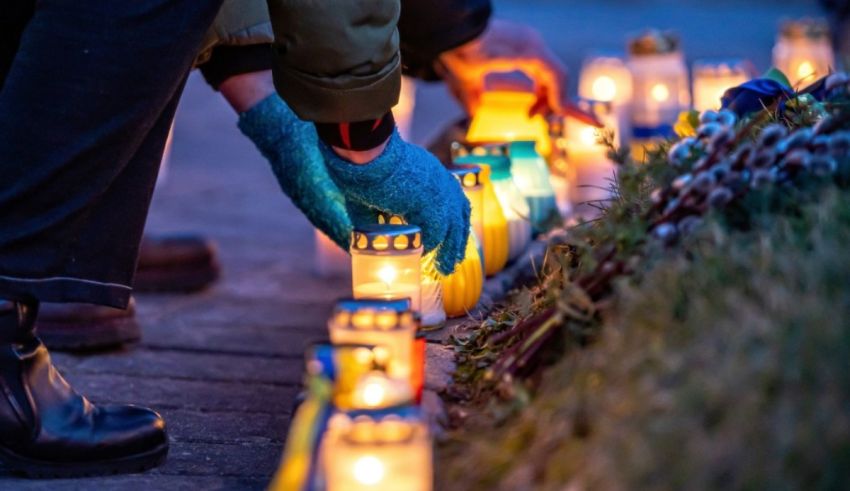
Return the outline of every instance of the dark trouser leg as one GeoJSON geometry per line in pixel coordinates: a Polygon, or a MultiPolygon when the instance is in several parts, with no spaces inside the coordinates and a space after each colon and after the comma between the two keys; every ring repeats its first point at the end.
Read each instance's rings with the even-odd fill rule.
{"type": "Polygon", "coordinates": [[[112,0],[41,0],[23,32],[20,44],[0,95],[0,298],[90,302],[124,307],[128,301],[138,247],[169,124],[186,75],[204,33],[214,17],[222,0],[156,0],[141,2],[116,2],[112,0]]]}
{"type": "MultiPolygon", "coordinates": [[[[11,49],[17,36],[0,37],[0,67],[9,67],[0,94],[0,298],[19,302],[0,302],[0,446],[0,459],[9,469],[35,476],[67,476],[140,471],[164,460],[169,446],[163,419],[151,410],[133,406],[94,406],[77,393],[58,374],[43,343],[33,334],[39,300],[82,301],[124,306],[128,300],[137,250],[166,135],[192,58],[222,0],[147,0],[142,2],[105,0],[39,0],[34,14],[21,31],[19,48],[11,49]]],[[[26,0],[4,0],[0,5],[0,19],[9,20],[7,13],[26,0]]]]}
{"type": "Polygon", "coordinates": [[[0,90],[2,90],[3,84],[18,48],[22,32],[26,24],[31,17],[35,8],[35,0],[7,0],[9,3],[0,8],[0,90]]]}

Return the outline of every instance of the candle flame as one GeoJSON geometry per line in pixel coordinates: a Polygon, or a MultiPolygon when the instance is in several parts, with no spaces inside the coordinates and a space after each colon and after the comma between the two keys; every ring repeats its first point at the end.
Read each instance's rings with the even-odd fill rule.
{"type": "Polygon", "coordinates": [[[385,471],[383,463],[375,456],[368,455],[359,458],[354,465],[354,478],[360,483],[364,485],[371,486],[379,483],[384,477],[385,471]]]}
{"type": "Polygon", "coordinates": [[[592,126],[586,126],[580,130],[579,137],[583,144],[589,146],[593,146],[597,144],[597,140],[596,131],[592,126]]]}
{"type": "Polygon", "coordinates": [[[606,102],[614,100],[617,94],[617,89],[615,81],[610,76],[600,76],[593,82],[591,90],[593,95],[593,98],[597,100],[606,102]]]}
{"type": "Polygon", "coordinates": [[[664,102],[668,100],[670,96],[670,92],[667,86],[663,84],[659,83],[652,87],[651,92],[651,96],[658,102],[664,102]]]}
{"type": "Polygon", "coordinates": [[[803,61],[798,65],[797,72],[797,77],[801,80],[805,79],[814,75],[815,73],[815,69],[813,65],[810,61],[803,61]]]}
{"type": "Polygon", "coordinates": [[[377,274],[381,281],[386,285],[387,289],[390,289],[395,281],[398,275],[397,269],[390,265],[386,265],[378,270],[377,274]]]}
{"type": "Polygon", "coordinates": [[[363,389],[362,397],[363,403],[368,407],[373,408],[381,406],[384,403],[386,394],[386,388],[380,383],[376,381],[368,382],[363,389]]]}

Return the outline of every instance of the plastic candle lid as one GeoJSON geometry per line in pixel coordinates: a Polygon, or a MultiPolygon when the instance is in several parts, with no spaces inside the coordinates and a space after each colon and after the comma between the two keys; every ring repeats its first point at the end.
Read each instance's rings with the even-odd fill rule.
{"type": "Polygon", "coordinates": [[[667,54],[673,53],[678,51],[680,42],[678,36],[674,33],[669,31],[647,30],[629,39],[628,46],[629,53],[634,56],[645,56],[667,54]]]}
{"type": "Polygon", "coordinates": [[[379,252],[408,251],[418,249],[421,245],[421,229],[416,225],[378,224],[357,227],[352,231],[351,244],[351,249],[357,251],[374,251],[379,252]]]}
{"type": "Polygon", "coordinates": [[[417,317],[411,310],[411,303],[409,299],[386,300],[382,299],[341,299],[335,305],[331,320],[334,326],[349,329],[369,329],[392,330],[400,328],[416,328],[417,317]]]}
{"type": "Polygon", "coordinates": [[[454,164],[472,164],[479,165],[484,164],[489,166],[491,170],[491,180],[511,179],[511,162],[509,156],[509,144],[498,144],[467,146],[457,143],[452,145],[453,161],[454,164]]]}
{"type": "Polygon", "coordinates": [[[750,70],[750,65],[746,60],[735,58],[729,58],[731,59],[699,60],[694,61],[693,70],[695,77],[713,77],[726,76],[738,74],[748,75],[750,70]]]}
{"type": "Polygon", "coordinates": [[[830,35],[830,30],[826,21],[822,19],[805,18],[797,20],[788,20],[782,23],[780,30],[780,36],[785,39],[792,40],[801,40],[805,39],[812,40],[819,40],[828,38],[830,35]]]}
{"type": "Polygon", "coordinates": [[[456,177],[463,188],[474,188],[482,184],[482,177],[481,167],[474,165],[456,165],[447,169],[456,177]]]}
{"type": "Polygon", "coordinates": [[[579,98],[576,105],[583,111],[592,114],[598,118],[603,118],[612,114],[613,114],[613,103],[610,101],[603,101],[583,98],[579,98]]]}
{"type": "Polygon", "coordinates": [[[511,158],[533,158],[540,157],[536,150],[536,142],[532,141],[515,141],[510,144],[509,151],[511,158]]]}

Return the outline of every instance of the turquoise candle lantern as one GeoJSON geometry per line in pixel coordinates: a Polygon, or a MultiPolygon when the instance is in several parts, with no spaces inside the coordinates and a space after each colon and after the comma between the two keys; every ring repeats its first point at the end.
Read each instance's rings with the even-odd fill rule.
{"type": "Polygon", "coordinates": [[[558,210],[553,187],[550,181],[550,175],[545,159],[536,151],[536,145],[534,141],[517,141],[511,143],[509,149],[511,164],[511,174],[516,185],[528,202],[530,211],[529,218],[532,225],[537,232],[543,231],[548,223],[558,216],[558,210]]]}
{"type": "Polygon", "coordinates": [[[470,148],[458,145],[453,148],[454,164],[464,164],[487,165],[491,168],[491,179],[493,187],[507,222],[509,239],[508,256],[510,260],[517,258],[528,246],[532,236],[531,211],[527,200],[515,183],[512,173],[512,164],[509,154],[508,144],[476,145],[470,148]]]}

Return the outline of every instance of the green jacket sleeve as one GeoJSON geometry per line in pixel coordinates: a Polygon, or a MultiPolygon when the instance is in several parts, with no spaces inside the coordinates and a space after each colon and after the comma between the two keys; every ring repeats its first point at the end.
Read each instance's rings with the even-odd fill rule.
{"type": "Polygon", "coordinates": [[[280,95],[301,119],[321,123],[353,122],[380,118],[396,104],[399,94],[401,73],[397,25],[400,9],[400,0],[268,0],[269,10],[275,35],[273,68],[275,85],[280,95]]]}

